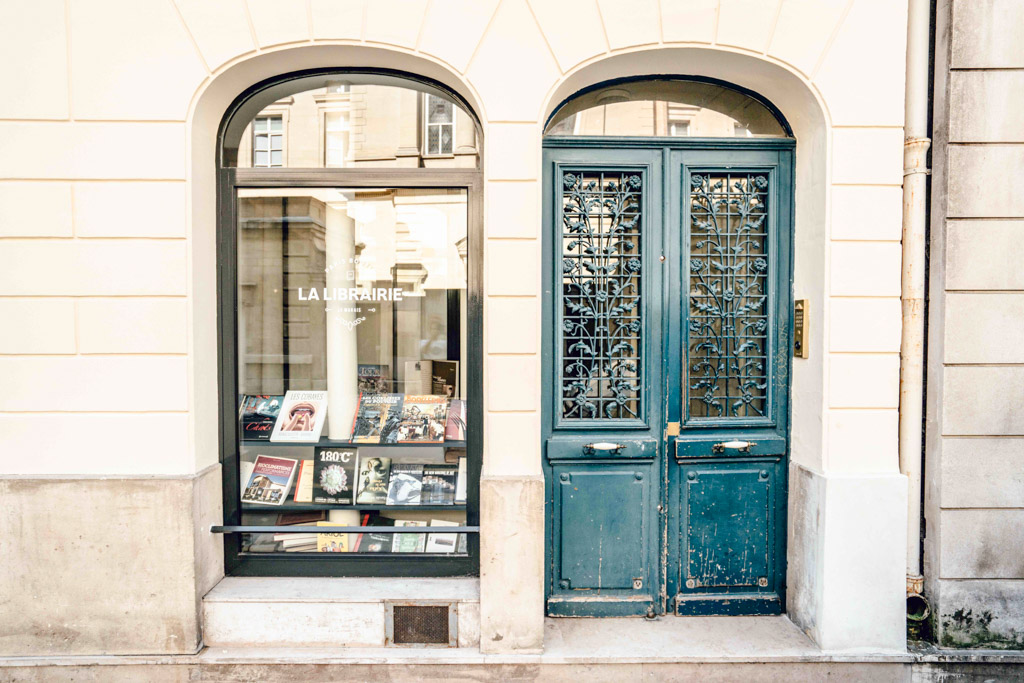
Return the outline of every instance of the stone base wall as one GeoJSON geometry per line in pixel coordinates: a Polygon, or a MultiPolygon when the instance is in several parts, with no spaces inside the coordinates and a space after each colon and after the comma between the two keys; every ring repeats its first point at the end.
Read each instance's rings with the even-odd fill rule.
{"type": "Polygon", "coordinates": [[[201,645],[200,599],[223,574],[222,539],[209,533],[209,526],[221,520],[220,467],[216,466],[190,478],[0,478],[0,613],[0,656],[24,656],[195,653],[201,645]]]}

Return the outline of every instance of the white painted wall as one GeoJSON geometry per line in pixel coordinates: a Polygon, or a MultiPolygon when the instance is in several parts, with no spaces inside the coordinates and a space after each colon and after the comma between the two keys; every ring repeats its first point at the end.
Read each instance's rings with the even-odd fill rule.
{"type": "MultiPolygon", "coordinates": [[[[577,0],[554,3],[537,0],[405,0],[276,2],[272,0],[40,0],[6,4],[0,12],[0,79],[0,282],[0,307],[16,322],[0,331],[0,472],[27,474],[190,474],[216,461],[215,188],[213,157],[217,124],[233,97],[268,76],[310,66],[387,66],[439,79],[463,95],[483,120],[486,187],[485,307],[486,477],[536,483],[540,477],[540,131],[547,113],[576,89],[615,75],[702,74],[738,83],[770,98],[789,119],[797,135],[796,297],[811,299],[811,358],[794,362],[793,460],[817,477],[881,496],[884,505],[854,506],[830,483],[818,510],[843,552],[808,538],[803,571],[823,572],[823,586],[880,562],[891,572],[851,593],[864,619],[891,623],[902,610],[902,546],[891,548],[887,534],[902,534],[903,525],[878,517],[902,505],[895,446],[899,348],[900,200],[906,7],[895,0],[577,0]],[[157,447],[138,449],[138,438],[164,434],[157,447]],[[40,428],[57,439],[32,439],[40,428]]],[[[902,648],[902,631],[871,629],[838,617],[847,605],[819,593],[795,609],[794,618],[832,648],[902,648]]],[[[544,541],[537,514],[485,522],[487,534],[526,534],[539,549],[544,541]]],[[[515,575],[530,605],[542,598],[540,560],[515,575]]],[[[516,628],[523,637],[493,647],[529,648],[540,638],[540,605],[533,620],[516,628]]],[[[487,583],[504,581],[499,563],[484,566],[484,643],[490,622],[487,583]]]]}

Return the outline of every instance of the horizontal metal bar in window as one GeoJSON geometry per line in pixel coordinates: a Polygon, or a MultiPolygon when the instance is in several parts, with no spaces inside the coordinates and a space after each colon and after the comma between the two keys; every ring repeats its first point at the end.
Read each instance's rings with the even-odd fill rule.
{"type": "Polygon", "coordinates": [[[324,534],[347,533],[426,534],[479,533],[481,527],[475,526],[396,527],[392,526],[356,526],[352,527],[332,526],[260,526],[238,525],[213,525],[210,529],[211,533],[317,533],[324,534]]]}

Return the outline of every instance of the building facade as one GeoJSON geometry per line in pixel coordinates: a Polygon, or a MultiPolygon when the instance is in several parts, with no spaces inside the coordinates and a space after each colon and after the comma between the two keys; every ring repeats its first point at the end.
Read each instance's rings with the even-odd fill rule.
{"type": "MultiPolygon", "coordinates": [[[[12,677],[138,674],[250,676],[256,666],[313,679],[348,661],[355,681],[386,665],[413,681],[479,670],[493,677],[568,675],[567,666],[604,663],[620,679],[695,671],[698,660],[725,676],[775,675],[791,664],[817,676],[837,666],[881,679],[931,671],[942,657],[907,649],[908,595],[941,647],[1020,648],[1022,488],[1016,405],[1019,195],[1001,187],[1021,166],[1019,117],[1014,118],[1024,9],[1013,0],[800,0],[488,1],[44,0],[3,7],[0,118],[0,462],[2,562],[0,664],[12,677]],[[926,271],[903,235],[925,200],[906,193],[931,136],[927,381],[914,382],[909,283],[926,271]],[[299,472],[250,479],[258,458],[306,464],[336,450],[372,463],[346,503],[301,502],[299,472]],[[358,495],[383,462],[408,464],[466,487],[464,498],[413,511],[358,495]],[[257,441],[239,430],[239,402],[252,395],[281,399],[297,425],[327,410],[327,428],[302,442],[257,441]],[[365,395],[377,392],[404,396],[403,445],[355,441],[365,395]],[[465,401],[464,436],[433,441],[416,431],[430,395],[465,401]],[[316,556],[316,522],[371,528],[336,541],[394,543],[386,557],[361,551],[316,556]],[[907,447],[915,428],[913,406],[925,405],[924,448],[907,447]],[[419,641],[406,607],[444,633],[419,641]],[[437,389],[439,368],[454,361],[455,377],[437,389]],[[933,109],[921,135],[910,116],[933,109]],[[400,647],[428,642],[455,650],[400,647]]],[[[1010,667],[1016,656],[963,656],[964,667],[1010,667]]]]}

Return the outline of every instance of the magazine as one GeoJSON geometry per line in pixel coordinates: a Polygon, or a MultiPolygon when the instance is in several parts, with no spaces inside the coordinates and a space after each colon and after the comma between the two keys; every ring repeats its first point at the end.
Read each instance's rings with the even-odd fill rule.
{"type": "Polygon", "coordinates": [[[424,395],[407,395],[404,400],[402,414],[402,419],[397,439],[399,443],[417,442],[422,443],[443,443],[444,439],[447,416],[447,398],[442,396],[424,395]]]}
{"type": "Polygon", "coordinates": [[[387,505],[419,505],[421,500],[422,479],[424,468],[423,464],[395,463],[392,466],[387,498],[387,505]]]}
{"type": "Polygon", "coordinates": [[[351,442],[356,443],[393,443],[397,441],[398,431],[401,421],[403,401],[403,395],[399,394],[375,393],[361,393],[354,421],[351,442]]]}
{"type": "Polygon", "coordinates": [[[457,505],[466,503],[467,497],[468,471],[467,460],[466,456],[459,457],[454,501],[457,505]]]}
{"type": "Polygon", "coordinates": [[[464,400],[458,399],[450,400],[446,424],[445,435],[445,441],[466,441],[466,426],[467,422],[466,404],[464,400]]]}
{"type": "Polygon", "coordinates": [[[356,477],[357,450],[352,448],[317,447],[314,452],[312,480],[312,502],[320,504],[352,504],[354,500],[354,493],[356,477]]]}
{"type": "Polygon", "coordinates": [[[431,464],[423,466],[422,481],[422,489],[419,502],[424,505],[447,505],[454,504],[455,500],[457,465],[439,464],[431,464]]]}
{"type": "MultiPolygon", "coordinates": [[[[427,535],[427,540],[425,546],[425,552],[430,553],[451,553],[456,552],[457,546],[457,537],[460,534],[450,533],[432,533],[427,535]]],[[[434,519],[430,521],[429,527],[462,526],[458,522],[434,519]]]]}
{"type": "Polygon", "coordinates": [[[295,459],[258,455],[255,461],[252,473],[241,497],[242,502],[247,502],[266,505],[282,505],[290,488],[299,462],[295,459]]]}
{"type": "Polygon", "coordinates": [[[287,391],[283,404],[272,434],[270,438],[271,442],[315,442],[319,441],[327,415],[327,403],[328,391],[287,391]]]}
{"type": "Polygon", "coordinates": [[[241,400],[240,415],[241,438],[245,440],[269,440],[277,420],[284,397],[283,395],[243,395],[241,400]]]}
{"type": "MultiPolygon", "coordinates": [[[[357,549],[359,552],[380,553],[390,553],[393,543],[393,534],[376,532],[366,532],[359,535],[359,545],[357,549]]],[[[394,526],[394,520],[374,514],[366,514],[363,518],[363,524],[360,526],[369,526],[373,527],[382,526],[394,526]]]]}
{"type": "MultiPolygon", "coordinates": [[[[348,533],[318,533],[316,536],[316,550],[319,552],[348,552],[348,533]]],[[[316,527],[346,526],[346,524],[336,522],[322,521],[316,523],[316,527]]]]}
{"type": "Polygon", "coordinates": [[[444,396],[450,399],[455,398],[459,396],[459,362],[447,360],[435,360],[429,362],[431,366],[431,388],[430,390],[432,394],[444,396]]]}
{"type": "Polygon", "coordinates": [[[391,464],[391,458],[385,457],[365,457],[360,459],[356,503],[363,504],[386,505],[391,464]]]}
{"type": "Polygon", "coordinates": [[[387,393],[390,388],[390,369],[388,365],[368,364],[359,364],[357,368],[358,375],[357,380],[357,388],[360,393],[377,394],[387,393]]]}
{"type": "MultiPolygon", "coordinates": [[[[426,543],[427,534],[418,533],[416,534],[393,534],[392,549],[394,553],[424,552],[426,543]]],[[[394,526],[409,527],[427,527],[427,521],[401,520],[395,520],[394,526]]]]}
{"type": "Polygon", "coordinates": [[[300,463],[293,498],[294,502],[301,503],[312,503],[313,489],[314,465],[312,460],[303,459],[300,463]]]}

